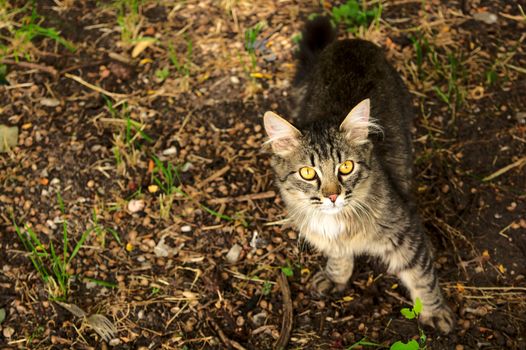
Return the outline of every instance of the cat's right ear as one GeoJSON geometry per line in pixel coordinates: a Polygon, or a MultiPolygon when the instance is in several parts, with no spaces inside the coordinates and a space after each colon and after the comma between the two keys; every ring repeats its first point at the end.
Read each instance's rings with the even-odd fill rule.
{"type": "Polygon", "coordinates": [[[264,126],[269,139],[267,140],[271,145],[274,152],[279,155],[285,155],[295,149],[299,143],[298,139],[301,135],[300,131],[291,124],[273,112],[267,111],[264,115],[264,126]]]}

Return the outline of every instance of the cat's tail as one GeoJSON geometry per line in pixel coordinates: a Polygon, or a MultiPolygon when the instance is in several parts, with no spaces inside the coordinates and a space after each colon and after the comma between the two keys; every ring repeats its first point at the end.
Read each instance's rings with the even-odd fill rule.
{"type": "Polygon", "coordinates": [[[295,78],[295,85],[298,85],[311,70],[315,63],[320,52],[328,45],[335,40],[337,35],[336,30],[332,25],[328,17],[319,16],[307,22],[303,31],[301,40],[299,44],[299,50],[296,56],[299,62],[295,78]]]}

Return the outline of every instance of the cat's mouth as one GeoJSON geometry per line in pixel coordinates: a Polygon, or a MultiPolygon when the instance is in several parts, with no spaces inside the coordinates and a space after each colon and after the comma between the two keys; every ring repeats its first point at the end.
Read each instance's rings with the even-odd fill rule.
{"type": "Polygon", "coordinates": [[[320,208],[320,211],[326,214],[330,214],[333,215],[338,213],[342,211],[343,207],[334,205],[335,206],[329,207],[325,207],[325,206],[320,208]]]}

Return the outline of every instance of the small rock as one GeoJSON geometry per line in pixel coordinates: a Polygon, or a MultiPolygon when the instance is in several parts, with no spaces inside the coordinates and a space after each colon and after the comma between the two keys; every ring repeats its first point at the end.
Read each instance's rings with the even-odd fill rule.
{"type": "Polygon", "coordinates": [[[475,20],[483,22],[487,24],[493,24],[497,22],[497,15],[487,12],[481,12],[473,15],[473,17],[475,20]]]}
{"type": "Polygon", "coordinates": [[[10,127],[6,125],[0,125],[0,152],[5,152],[12,147],[16,146],[18,143],[18,131],[19,133],[18,127],[14,126],[15,127],[10,127]]]}
{"type": "Polygon", "coordinates": [[[524,124],[526,123],[526,112],[518,112],[515,114],[515,118],[519,123],[524,124]]]}
{"type": "Polygon", "coordinates": [[[170,155],[174,155],[177,154],[177,150],[175,146],[171,146],[173,147],[170,147],[162,151],[162,154],[166,156],[170,155]]]}
{"type": "Polygon", "coordinates": [[[12,327],[5,327],[3,330],[3,334],[5,338],[11,338],[13,335],[15,331],[14,330],[12,327]]]}
{"type": "Polygon", "coordinates": [[[168,257],[170,248],[164,241],[164,238],[161,238],[161,239],[154,248],[154,253],[156,256],[157,257],[168,257]]]}
{"type": "Polygon", "coordinates": [[[191,232],[192,228],[191,230],[191,226],[187,225],[181,227],[181,231],[185,233],[191,232]]]}
{"type": "Polygon", "coordinates": [[[52,98],[42,98],[41,100],[40,98],[40,102],[43,106],[50,107],[55,107],[60,105],[60,101],[56,99],[52,98]]]}
{"type": "Polygon", "coordinates": [[[268,313],[265,311],[263,311],[259,313],[252,316],[251,319],[255,326],[258,327],[262,325],[264,323],[268,316],[268,313]]]}
{"type": "Polygon", "coordinates": [[[230,81],[234,84],[239,84],[240,82],[239,78],[235,76],[231,76],[230,79],[230,81]]]}
{"type": "Polygon", "coordinates": [[[109,345],[112,346],[116,346],[121,344],[121,340],[118,338],[114,338],[109,341],[109,345]]]}
{"type": "Polygon", "coordinates": [[[128,209],[131,213],[135,213],[143,210],[145,206],[145,204],[143,200],[134,200],[136,199],[132,200],[128,203],[128,209]]]}
{"type": "Polygon", "coordinates": [[[236,243],[231,247],[226,256],[226,259],[228,263],[235,263],[239,261],[239,259],[242,249],[242,247],[236,243]]]}

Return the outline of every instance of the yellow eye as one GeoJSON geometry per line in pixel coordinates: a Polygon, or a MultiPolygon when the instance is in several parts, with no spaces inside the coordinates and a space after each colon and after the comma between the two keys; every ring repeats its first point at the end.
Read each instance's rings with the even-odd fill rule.
{"type": "Polygon", "coordinates": [[[299,171],[300,174],[303,179],[308,180],[313,180],[316,176],[316,172],[313,168],[309,167],[302,167],[299,171]]]}
{"type": "Polygon", "coordinates": [[[354,167],[354,165],[353,161],[349,160],[346,161],[340,165],[339,169],[339,173],[343,175],[345,175],[349,174],[353,171],[354,167]]]}

